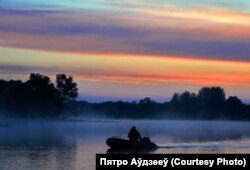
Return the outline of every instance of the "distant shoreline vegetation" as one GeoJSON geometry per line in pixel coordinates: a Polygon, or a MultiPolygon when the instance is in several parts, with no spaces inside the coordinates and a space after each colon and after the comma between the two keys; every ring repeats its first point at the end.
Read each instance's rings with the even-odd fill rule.
{"type": "Polygon", "coordinates": [[[73,77],[62,74],[57,74],[55,83],[53,83],[49,77],[39,74],[32,73],[28,81],[24,82],[20,80],[12,80],[8,81],[4,80],[0,80],[0,113],[11,118],[20,118],[51,119],[66,118],[74,116],[88,117],[97,116],[95,117],[115,118],[120,119],[124,118],[131,119],[188,119],[211,120],[250,120],[250,106],[242,102],[238,97],[234,96],[226,97],[224,90],[220,87],[207,87],[201,88],[197,94],[186,91],[182,93],[175,93],[169,102],[162,103],[158,103],[147,97],[139,101],[129,102],[120,101],[114,102],[91,103],[84,101],[76,101],[78,94],[77,84],[74,82],[73,77]]]}
{"type": "Polygon", "coordinates": [[[56,75],[56,79],[55,83],[52,83],[50,77],[42,75],[38,73],[31,73],[29,79],[25,83],[20,80],[12,80],[8,81],[4,80],[0,80],[0,113],[2,113],[6,116],[13,118],[57,118],[61,116],[63,112],[65,104],[69,101],[74,100],[78,95],[78,91],[77,84],[73,81],[73,77],[62,74],[56,75]]]}

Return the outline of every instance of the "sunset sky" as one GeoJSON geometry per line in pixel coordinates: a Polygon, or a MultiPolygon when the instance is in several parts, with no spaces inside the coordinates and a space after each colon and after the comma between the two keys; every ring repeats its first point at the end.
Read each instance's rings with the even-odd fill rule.
{"type": "Polygon", "coordinates": [[[111,100],[124,100],[128,101],[137,100],[144,97],[149,97],[160,102],[169,100],[174,92],[182,92],[186,90],[197,92],[202,86],[222,86],[228,95],[238,96],[244,101],[250,104],[250,0],[244,0],[126,0],[5,0],[0,0],[0,79],[18,79],[27,80],[31,72],[36,72],[54,77],[58,73],[63,73],[74,76],[80,91],[79,99],[95,102],[111,100]]]}

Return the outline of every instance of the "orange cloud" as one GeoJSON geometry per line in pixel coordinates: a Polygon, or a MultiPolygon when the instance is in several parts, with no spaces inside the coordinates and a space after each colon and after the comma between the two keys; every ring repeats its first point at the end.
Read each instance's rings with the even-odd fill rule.
{"type": "MultiPolygon", "coordinates": [[[[149,84],[153,85],[165,83],[177,83],[203,85],[245,85],[250,84],[250,62],[214,60],[191,58],[183,58],[172,56],[150,56],[119,54],[92,54],[70,53],[55,53],[45,53],[42,55],[45,61],[42,60],[38,60],[39,64],[44,65],[43,63],[48,60],[52,61],[46,67],[53,67],[55,71],[53,72],[66,72],[76,76],[77,80],[98,81],[102,81],[115,83],[132,84],[149,84]],[[61,57],[64,60],[60,60],[61,57]]],[[[27,59],[29,65],[34,65],[37,63],[30,61],[32,58],[27,59]]],[[[50,68],[49,71],[54,70],[50,68]]]]}
{"type": "Polygon", "coordinates": [[[134,74],[128,75],[111,75],[113,74],[108,75],[96,74],[95,76],[81,75],[77,75],[76,78],[78,80],[92,81],[99,82],[109,82],[121,84],[127,84],[144,85],[142,84],[155,85],[173,83],[184,84],[188,84],[206,86],[228,86],[249,85],[250,83],[250,74],[248,75],[244,75],[236,74],[232,75],[224,74],[196,74],[198,75],[189,74],[181,73],[183,74],[173,73],[167,73],[169,74],[161,75],[138,75],[134,74]]]}
{"type": "Polygon", "coordinates": [[[218,23],[229,24],[248,25],[249,27],[250,23],[249,22],[250,16],[249,14],[240,12],[217,8],[207,7],[195,7],[189,7],[169,6],[150,6],[152,7],[147,6],[147,7],[134,8],[133,10],[140,13],[147,15],[161,17],[181,18],[186,19],[198,20],[207,22],[218,23]]]}

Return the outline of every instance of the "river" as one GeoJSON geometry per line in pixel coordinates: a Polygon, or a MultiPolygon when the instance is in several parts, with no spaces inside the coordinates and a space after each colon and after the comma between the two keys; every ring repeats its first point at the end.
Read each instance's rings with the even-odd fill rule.
{"type": "Polygon", "coordinates": [[[128,131],[134,124],[143,136],[148,136],[156,143],[160,146],[172,148],[161,148],[149,153],[250,153],[250,122],[211,121],[195,121],[161,120],[91,120],[46,121],[8,121],[0,124],[0,170],[34,170],[32,169],[40,170],[91,170],[95,170],[95,153],[110,153],[105,142],[108,137],[115,136],[126,138],[128,131]]]}

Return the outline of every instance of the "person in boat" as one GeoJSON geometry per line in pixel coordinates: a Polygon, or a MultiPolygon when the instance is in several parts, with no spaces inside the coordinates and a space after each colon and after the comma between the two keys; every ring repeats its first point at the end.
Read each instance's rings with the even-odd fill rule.
{"type": "Polygon", "coordinates": [[[137,130],[135,126],[133,126],[129,132],[128,135],[129,140],[132,141],[141,141],[142,139],[141,135],[137,130]]]}

